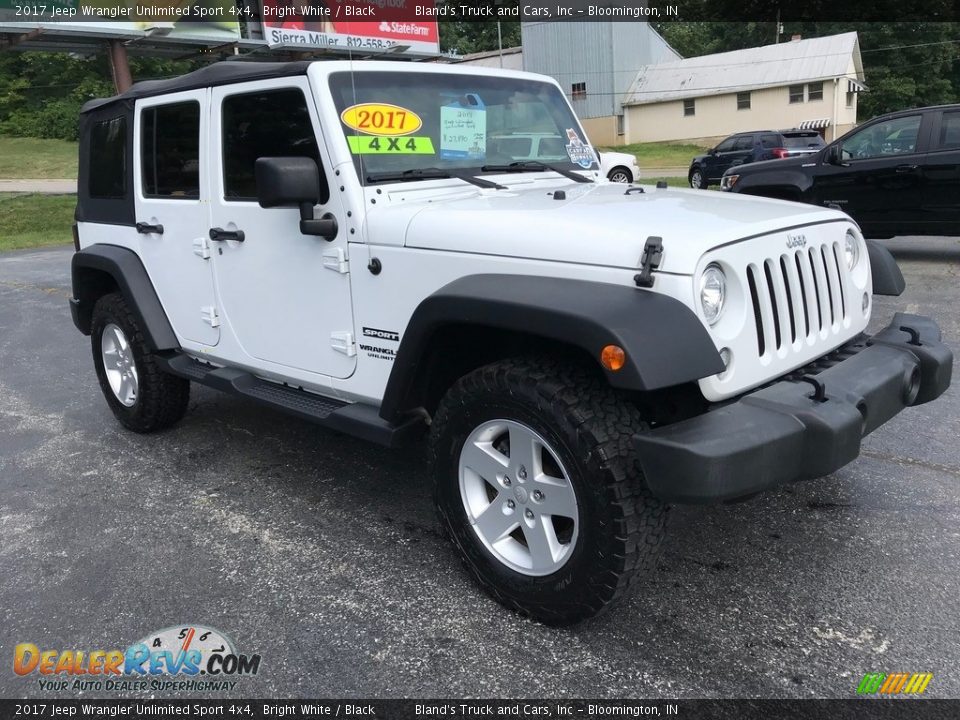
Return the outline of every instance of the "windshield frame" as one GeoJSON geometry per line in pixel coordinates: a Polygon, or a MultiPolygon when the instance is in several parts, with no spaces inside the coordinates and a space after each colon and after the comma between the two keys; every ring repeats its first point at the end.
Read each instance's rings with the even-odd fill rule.
{"type": "MultiPolygon", "coordinates": [[[[472,72],[444,72],[421,68],[399,71],[374,68],[336,70],[327,75],[325,84],[338,122],[326,130],[333,135],[340,134],[360,184],[364,187],[379,186],[394,182],[428,182],[443,178],[425,178],[416,180],[371,180],[375,176],[429,168],[447,171],[454,175],[469,175],[473,176],[519,174],[515,172],[484,170],[484,166],[508,164],[519,160],[555,166],[590,177],[599,170],[599,151],[590,143],[580,121],[560,87],[549,78],[520,73],[472,72]],[[538,136],[536,142],[531,141],[531,149],[540,150],[540,143],[545,136],[563,143],[562,131],[567,133],[567,142],[564,147],[568,157],[560,158],[556,155],[541,155],[518,158],[508,156],[484,154],[461,162],[448,162],[449,158],[441,159],[439,147],[433,154],[418,154],[421,162],[404,166],[384,167],[366,159],[377,156],[353,151],[351,137],[368,138],[372,135],[363,133],[344,122],[343,113],[351,108],[378,101],[385,105],[401,106],[390,98],[371,100],[369,85],[361,90],[360,78],[380,75],[377,79],[382,85],[388,81],[392,84],[415,77],[423,88],[447,84],[457,86],[461,97],[476,93],[461,88],[485,88],[492,93],[491,87],[496,83],[499,93],[512,83],[516,85],[515,95],[527,90],[535,90],[544,100],[541,106],[552,121],[564,130],[533,130],[506,135],[494,130],[484,135],[485,139],[538,136]],[[586,167],[571,159],[568,147],[578,141],[581,157],[590,152],[591,162],[586,167]]],[[[524,172],[557,175],[547,168],[524,170],[524,172]]],[[[433,134],[434,146],[442,145],[442,141],[433,134]]],[[[409,133],[392,137],[408,138],[409,133]]],[[[429,119],[435,124],[438,119],[434,116],[429,119]]],[[[378,135],[384,139],[392,136],[378,135]]]]}

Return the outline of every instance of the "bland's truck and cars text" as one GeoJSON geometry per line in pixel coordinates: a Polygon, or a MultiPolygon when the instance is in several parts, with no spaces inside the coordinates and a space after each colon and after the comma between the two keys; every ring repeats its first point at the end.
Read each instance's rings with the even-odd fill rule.
{"type": "Polygon", "coordinates": [[[862,438],[905,409],[935,400],[949,387],[953,358],[934,319],[902,312],[874,336],[865,334],[876,294],[898,295],[904,281],[889,251],[865,239],[857,223],[837,209],[738,194],[613,183],[598,173],[597,155],[558,84],[530,73],[445,65],[331,62],[218,63],[179,78],[139,83],[117,97],[89,102],[81,113],[79,190],[70,305],[76,327],[91,338],[94,366],[106,401],[121,424],[141,434],[166,428],[185,415],[192,382],[240,395],[335,430],[394,447],[426,437],[438,513],[475,580],[503,604],[544,622],[563,625],[594,616],[619,599],[656,556],[671,503],[708,503],[742,498],[789,482],[823,476],[857,459],[862,438]]]}

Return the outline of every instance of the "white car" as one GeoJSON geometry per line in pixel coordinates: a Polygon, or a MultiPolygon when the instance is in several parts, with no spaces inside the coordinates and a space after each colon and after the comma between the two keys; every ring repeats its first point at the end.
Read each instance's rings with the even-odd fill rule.
{"type": "MultiPolygon", "coordinates": [[[[611,183],[597,175],[596,154],[557,82],[541,75],[461,66],[381,62],[305,61],[285,63],[219,62],[182,77],[138,84],[119,97],[88,102],[82,109],[71,311],[78,330],[90,336],[94,368],[107,405],[122,425],[141,434],[169,427],[186,414],[192,383],[219,389],[328,428],[391,447],[426,439],[434,497],[442,522],[476,581],[504,605],[549,623],[573,623],[606,610],[656,558],[671,502],[725,502],[796,480],[826,475],[856,459],[862,437],[907,407],[934,400],[949,386],[952,357],[932,319],[902,313],[872,339],[864,334],[873,309],[872,292],[901,292],[902,278],[888,251],[865,243],[855,222],[838,210],[744,196],[611,183]]],[[[384,483],[383,504],[403,491],[394,480],[384,483]]],[[[931,415],[914,415],[915,433],[931,415]]]]}
{"type": "Polygon", "coordinates": [[[611,152],[599,152],[600,162],[600,173],[612,182],[625,183],[640,182],[640,170],[637,164],[635,156],[627,153],[611,152]]]}

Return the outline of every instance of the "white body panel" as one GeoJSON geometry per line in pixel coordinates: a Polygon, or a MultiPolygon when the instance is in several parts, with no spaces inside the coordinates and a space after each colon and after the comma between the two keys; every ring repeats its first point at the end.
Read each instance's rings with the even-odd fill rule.
{"type": "MultiPolygon", "coordinates": [[[[725,374],[699,381],[708,400],[723,400],[767,382],[826,353],[865,329],[871,309],[861,309],[861,295],[870,292],[869,266],[862,246],[860,265],[851,274],[840,270],[832,280],[845,289],[841,317],[776,347],[771,296],[782,299],[783,287],[764,288],[767,300],[760,303],[766,352],[759,353],[756,321],[746,271],[792,252],[785,245],[787,232],[804,234],[807,248],[842,245],[847,229],[856,227],[844,213],[812,206],[746,196],[647,186],[629,193],[593,170],[582,173],[598,182],[581,185],[550,171],[483,176],[507,187],[501,190],[481,189],[457,178],[363,185],[357,174],[327,82],[329,73],[348,71],[411,72],[408,64],[383,62],[317,62],[303,76],[234,84],[210,89],[205,179],[210,215],[192,234],[214,227],[244,230],[246,241],[213,243],[214,292],[221,319],[219,340],[204,343],[180,315],[190,313],[197,300],[163,302],[185,351],[215,362],[244,368],[259,376],[350,400],[379,404],[393,364],[393,355],[416,307],[427,297],[458,277],[486,273],[567,278],[617,284],[633,288],[647,237],[662,237],[664,251],[651,291],[674,297],[700,317],[718,349],[729,348],[734,358],[725,374]],[[298,87],[306,93],[332,198],[314,214],[334,213],[341,229],[333,242],[300,234],[296,209],[264,209],[252,201],[224,201],[221,169],[220,99],[238,92],[298,87]],[[728,274],[728,305],[714,327],[703,319],[697,288],[700,275],[709,263],[719,263],[728,274]],[[356,355],[335,351],[331,336],[352,333],[356,355]],[[339,249],[346,264],[336,271],[324,267],[325,256],[339,249]],[[375,257],[383,270],[374,276],[366,267],[375,257]]],[[[143,254],[140,243],[103,225],[81,224],[82,241],[124,244],[141,253],[150,274],[176,273],[180,263],[172,253],[143,254]]],[[[415,71],[475,75],[475,67],[416,65],[415,71]]],[[[556,82],[527,73],[483,70],[504,76],[556,82]]],[[[209,279],[196,275],[191,293],[205,293],[209,279]]],[[[780,324],[790,323],[787,303],[777,309],[780,324]]],[[[159,213],[144,205],[142,210],[163,221],[159,213]]]]}

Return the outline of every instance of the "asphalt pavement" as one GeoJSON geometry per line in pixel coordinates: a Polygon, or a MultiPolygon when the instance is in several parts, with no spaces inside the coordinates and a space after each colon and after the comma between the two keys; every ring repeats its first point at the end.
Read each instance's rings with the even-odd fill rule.
{"type": "MultiPolygon", "coordinates": [[[[202,388],[194,388],[189,416],[170,431],[146,437],[127,432],[114,421],[96,383],[88,339],[73,329],[68,310],[70,248],[0,253],[0,697],[77,697],[77,690],[42,691],[36,674],[20,678],[11,671],[14,646],[29,641],[42,649],[119,650],[160,628],[200,623],[224,631],[244,654],[261,654],[260,671],[226,694],[241,697],[799,697],[851,698],[865,672],[933,672],[929,697],[960,697],[960,395],[956,385],[936,403],[908,410],[866,439],[860,459],[828,478],[787,487],[736,505],[676,508],[660,564],[624,603],[601,618],[565,630],[545,627],[507,612],[472,585],[435,521],[420,451],[391,452],[202,388]]],[[[960,239],[906,238],[888,242],[900,259],[909,286],[901,298],[877,298],[872,329],[885,325],[896,308],[937,317],[955,354],[960,348],[960,239]]]]}

